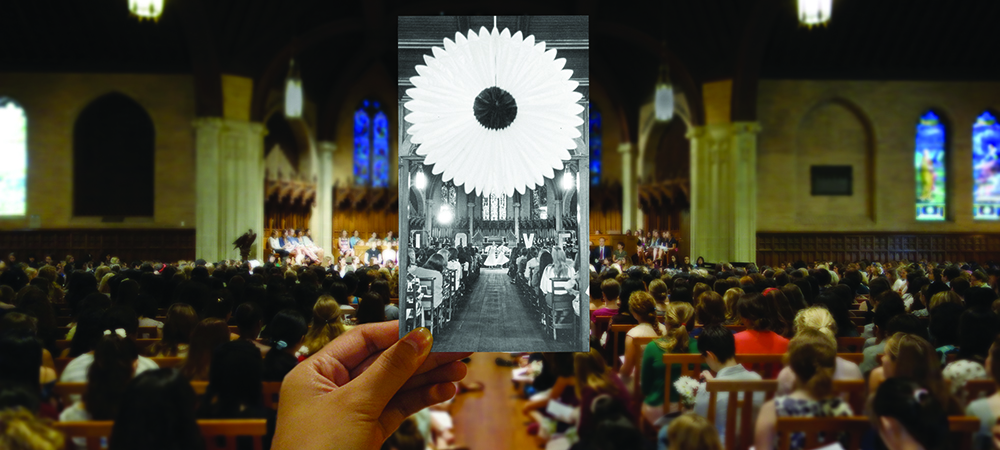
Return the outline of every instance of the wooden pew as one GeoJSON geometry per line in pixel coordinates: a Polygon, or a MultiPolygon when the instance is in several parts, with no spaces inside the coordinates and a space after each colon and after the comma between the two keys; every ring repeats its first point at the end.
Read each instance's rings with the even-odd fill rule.
{"type": "Polygon", "coordinates": [[[793,433],[805,432],[805,448],[818,448],[821,444],[830,445],[840,433],[846,433],[849,437],[849,442],[845,449],[860,449],[862,437],[871,427],[869,418],[861,416],[852,417],[822,418],[778,417],[776,425],[776,431],[778,442],[778,449],[787,450],[791,449],[791,437],[793,433]],[[824,433],[825,441],[820,443],[820,433],[824,433]]]}
{"type": "Polygon", "coordinates": [[[680,364],[680,376],[687,376],[696,380],[700,378],[702,367],[703,359],[700,354],[682,353],[667,353],[663,355],[663,361],[666,367],[665,374],[665,388],[663,408],[664,414],[671,413],[671,405],[669,392],[671,385],[672,366],[675,364],[680,364]]]}
{"type": "Polygon", "coordinates": [[[615,371],[619,370],[622,364],[619,352],[619,349],[622,341],[624,341],[626,333],[637,325],[632,324],[614,324],[609,326],[608,335],[609,333],[608,340],[612,345],[612,366],[615,371]]]}
{"type": "MultiPolygon", "coordinates": [[[[58,382],[54,385],[53,394],[60,398],[63,405],[67,406],[73,403],[70,396],[77,395],[81,395],[86,391],[88,383],[84,382],[74,382],[68,383],[58,382]]],[[[276,411],[278,403],[278,395],[280,392],[281,382],[262,382],[264,406],[276,411]]],[[[204,395],[207,389],[208,382],[204,381],[193,381],[190,383],[196,395],[200,396],[204,395]]]]}
{"type": "Polygon", "coordinates": [[[965,398],[969,402],[983,397],[987,397],[994,394],[997,386],[995,381],[991,379],[979,379],[975,380],[968,380],[964,387],[966,394],[965,398]]]}
{"type": "MultiPolygon", "coordinates": [[[[134,342],[136,347],[140,354],[142,353],[145,348],[151,345],[160,341],[162,339],[156,338],[152,339],[135,339],[134,342]]],[[[71,347],[72,340],[56,340],[56,348],[61,351],[71,347]]]]}
{"type": "Polygon", "coordinates": [[[836,339],[839,352],[862,353],[862,352],[866,339],[861,337],[839,337],[836,339]]]}
{"type": "MultiPolygon", "coordinates": [[[[158,357],[149,359],[153,360],[161,368],[179,368],[185,360],[185,358],[173,357],[158,357]]],[[[54,358],[56,372],[60,375],[69,363],[76,358],[70,357],[60,357],[58,358],[54,358]]]]}
{"type": "Polygon", "coordinates": [[[783,358],[785,354],[735,354],[737,364],[749,365],[748,370],[756,372],[766,379],[773,379],[777,378],[778,374],[784,365],[783,358]]]}
{"type": "Polygon", "coordinates": [[[753,442],[754,419],[753,402],[754,395],[758,392],[762,393],[765,401],[773,398],[779,384],[774,380],[748,381],[744,380],[714,380],[706,383],[706,389],[710,394],[707,415],[710,423],[715,424],[717,415],[716,408],[718,392],[728,392],[728,398],[726,412],[725,443],[726,450],[731,450],[749,448],[753,442]],[[737,434],[737,412],[738,416],[739,434],[737,434]]]}
{"type": "MultiPolygon", "coordinates": [[[[206,449],[236,449],[236,437],[245,436],[253,437],[253,450],[261,450],[263,446],[263,438],[267,433],[266,419],[224,419],[222,420],[197,420],[198,424],[205,439],[206,449]],[[216,439],[219,435],[226,438],[220,446],[216,439]]],[[[86,450],[101,450],[101,439],[110,437],[113,427],[114,421],[85,421],[83,422],[56,422],[51,425],[66,436],[66,449],[74,448],[72,438],[77,437],[86,438],[86,450]]]]}

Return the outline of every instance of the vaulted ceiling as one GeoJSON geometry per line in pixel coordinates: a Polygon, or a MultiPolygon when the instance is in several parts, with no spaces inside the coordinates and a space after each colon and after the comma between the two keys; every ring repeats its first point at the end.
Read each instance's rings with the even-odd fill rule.
{"type": "MultiPolygon", "coordinates": [[[[254,77],[259,97],[282,84],[290,55],[300,64],[307,97],[319,105],[321,117],[330,117],[340,95],[372,65],[384,67],[389,79],[406,75],[397,65],[397,44],[408,39],[405,26],[396,34],[398,15],[455,15],[590,14],[590,63],[586,73],[607,86],[628,117],[628,126],[634,129],[638,106],[650,100],[660,61],[655,54],[665,47],[675,80],[686,72],[691,87],[714,80],[744,76],[756,84],[756,78],[994,80],[1000,78],[1000,58],[993,57],[1000,2],[993,0],[836,0],[831,24],[809,30],[797,24],[795,0],[663,0],[652,2],[596,0],[510,1],[499,2],[374,0],[364,1],[295,0],[166,0],[165,12],[159,22],[138,21],[127,12],[127,0],[0,1],[0,72],[57,72],[194,73],[203,97],[221,95],[211,78],[222,72],[254,77]]],[[[541,36],[558,25],[542,19],[513,17],[511,22],[541,36]]],[[[442,37],[452,36],[457,29],[476,26],[442,18],[442,37]]],[[[222,108],[211,98],[199,98],[199,114],[206,115],[222,108]]],[[[255,103],[255,120],[263,120],[259,98],[255,103]]]]}

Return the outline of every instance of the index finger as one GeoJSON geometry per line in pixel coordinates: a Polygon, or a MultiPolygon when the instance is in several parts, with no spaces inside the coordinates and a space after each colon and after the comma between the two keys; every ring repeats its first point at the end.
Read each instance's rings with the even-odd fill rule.
{"type": "Polygon", "coordinates": [[[332,358],[341,363],[349,372],[372,355],[376,355],[383,351],[399,340],[399,321],[387,321],[356,326],[324,347],[316,355],[325,358],[332,358]]]}

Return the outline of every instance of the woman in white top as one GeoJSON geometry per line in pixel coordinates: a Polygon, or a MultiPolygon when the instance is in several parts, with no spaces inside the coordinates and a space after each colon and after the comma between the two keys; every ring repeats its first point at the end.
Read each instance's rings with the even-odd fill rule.
{"type": "MultiPolygon", "coordinates": [[[[94,348],[93,363],[88,371],[87,382],[87,389],[80,400],[63,410],[58,417],[60,422],[102,420],[113,420],[117,417],[118,407],[122,400],[126,386],[135,374],[138,364],[138,353],[132,340],[128,338],[124,330],[118,329],[114,331],[106,331],[94,348]]],[[[85,438],[73,438],[77,448],[86,448],[85,438]]]]}
{"type": "MultiPolygon", "coordinates": [[[[813,306],[801,310],[795,315],[794,326],[796,336],[807,330],[818,330],[825,336],[832,345],[836,346],[836,335],[837,327],[832,315],[824,306],[813,306]]],[[[863,374],[856,363],[847,360],[838,356],[835,360],[835,369],[833,375],[833,380],[863,380],[863,374]]],[[[776,395],[787,395],[793,392],[798,379],[791,367],[786,365],[778,375],[778,387],[776,395]]]]}
{"type": "Polygon", "coordinates": [[[558,247],[552,249],[552,256],[553,262],[546,267],[541,274],[540,283],[540,289],[547,294],[553,292],[553,287],[552,278],[569,278],[567,290],[575,293],[576,279],[576,271],[566,256],[565,251],[558,247]]]}
{"type": "Polygon", "coordinates": [[[667,334],[667,327],[656,320],[656,305],[653,296],[645,291],[635,291],[628,297],[629,313],[637,320],[638,324],[626,333],[624,361],[618,374],[624,379],[631,378],[636,367],[636,362],[640,359],[645,348],[634,344],[632,339],[644,337],[661,337],[667,334]]]}

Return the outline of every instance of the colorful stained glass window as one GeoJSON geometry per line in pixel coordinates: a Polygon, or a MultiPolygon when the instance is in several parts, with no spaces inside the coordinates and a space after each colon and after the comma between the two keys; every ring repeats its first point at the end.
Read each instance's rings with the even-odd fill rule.
{"type": "Polygon", "coordinates": [[[974,218],[980,220],[1000,220],[1000,161],[997,149],[1000,144],[1000,125],[990,112],[984,112],[977,119],[973,126],[972,153],[974,188],[973,208],[974,218]]]}
{"type": "Polygon", "coordinates": [[[389,133],[388,120],[379,102],[371,100],[364,100],[354,114],[354,172],[355,184],[359,186],[387,187],[389,179],[389,133]]]}
{"type": "Polygon", "coordinates": [[[0,162],[0,216],[22,216],[26,214],[26,156],[27,152],[26,137],[26,116],[23,109],[10,98],[0,97],[0,162]]]}
{"type": "Polygon", "coordinates": [[[946,132],[937,115],[933,112],[929,111],[921,117],[917,125],[915,145],[914,163],[916,180],[916,220],[925,221],[940,221],[946,219],[946,182],[945,153],[946,132]]]}
{"type": "Polygon", "coordinates": [[[589,168],[591,185],[595,186],[600,184],[602,167],[601,163],[602,153],[602,121],[601,112],[591,103],[589,106],[589,144],[590,149],[589,156],[589,168]]]}

